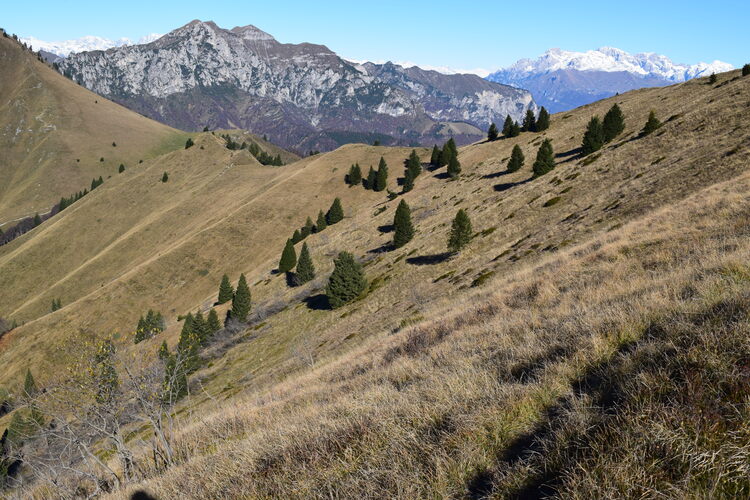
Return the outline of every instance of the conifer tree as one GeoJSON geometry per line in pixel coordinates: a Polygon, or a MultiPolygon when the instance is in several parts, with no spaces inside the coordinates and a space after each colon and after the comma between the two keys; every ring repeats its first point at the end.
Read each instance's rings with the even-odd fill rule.
{"type": "Polygon", "coordinates": [[[513,149],[509,160],[507,164],[507,171],[511,173],[519,170],[523,167],[525,160],[522,150],[518,144],[516,144],[513,149]]]}
{"type": "Polygon", "coordinates": [[[441,151],[436,144],[434,146],[431,153],[430,165],[437,166],[439,162],[441,151]]]}
{"type": "Polygon", "coordinates": [[[125,171],[125,167],[124,164],[121,163],[119,166],[118,171],[118,173],[123,173],[125,171]]]}
{"type": "Polygon", "coordinates": [[[33,398],[37,393],[37,388],[36,383],[32,374],[28,367],[27,370],[24,381],[23,395],[28,398],[33,398]]]}
{"type": "Polygon", "coordinates": [[[511,128],[511,133],[510,137],[516,137],[520,135],[521,131],[521,126],[517,123],[519,122],[514,122],[511,128]]]}
{"type": "Polygon", "coordinates": [[[318,233],[326,229],[327,225],[326,217],[323,211],[321,209],[317,217],[315,228],[315,232],[318,233]]]}
{"type": "Polygon", "coordinates": [[[326,214],[326,220],[329,226],[337,223],[344,219],[344,212],[340,198],[336,197],[333,202],[326,214]]]}
{"type": "Polygon", "coordinates": [[[96,401],[101,404],[108,404],[113,401],[119,387],[119,379],[114,364],[115,347],[111,341],[105,340],[98,345],[95,352],[91,368],[93,379],[96,385],[96,401]]]}
{"type": "Polygon", "coordinates": [[[194,140],[193,142],[192,138],[188,138],[185,145],[185,149],[187,149],[193,146],[194,144],[194,140]]]}
{"type": "Polygon", "coordinates": [[[453,221],[447,245],[450,252],[455,253],[459,251],[469,243],[472,237],[473,231],[471,222],[468,216],[464,210],[460,209],[457,213],[453,221]]]}
{"type": "Polygon", "coordinates": [[[193,318],[192,326],[192,330],[196,335],[200,341],[201,345],[205,344],[209,336],[208,327],[206,322],[201,311],[198,311],[193,318]]]}
{"type": "Polygon", "coordinates": [[[537,177],[545,174],[554,169],[555,165],[554,152],[550,139],[545,139],[540,146],[533,166],[534,177],[537,177]]]}
{"type": "Polygon", "coordinates": [[[206,322],[207,328],[210,337],[221,329],[221,324],[216,310],[212,308],[209,312],[206,322]]]}
{"type": "Polygon", "coordinates": [[[361,170],[358,164],[353,164],[350,169],[349,173],[347,176],[347,183],[351,186],[355,186],[359,185],[362,181],[362,177],[361,170]]]}
{"type": "Polygon", "coordinates": [[[165,339],[158,350],[158,358],[163,362],[167,360],[170,355],[170,352],[165,339]]]}
{"type": "Polygon", "coordinates": [[[448,165],[447,172],[451,179],[457,179],[461,171],[461,166],[456,154],[451,156],[448,165]]]}
{"type": "Polygon", "coordinates": [[[39,214],[37,213],[36,213],[33,219],[33,226],[35,227],[39,226],[42,222],[42,220],[39,214]]]}
{"type": "Polygon", "coordinates": [[[229,280],[228,276],[224,273],[220,284],[217,303],[222,304],[231,301],[234,295],[234,290],[229,280]]]}
{"type": "Polygon", "coordinates": [[[717,77],[715,73],[712,73],[709,77],[709,84],[713,84],[717,82],[717,77]]]}
{"type": "Polygon", "coordinates": [[[377,174],[375,170],[374,170],[372,166],[370,166],[367,179],[364,183],[364,187],[367,189],[374,190],[376,185],[377,179],[377,174]]]}
{"type": "Polygon", "coordinates": [[[405,172],[402,193],[406,193],[412,190],[414,186],[414,178],[411,170],[407,169],[405,172]]]}
{"type": "Polygon", "coordinates": [[[297,260],[296,252],[293,244],[290,238],[286,243],[281,256],[278,267],[279,273],[285,273],[290,271],[296,266],[297,260]]]}
{"type": "Polygon", "coordinates": [[[487,136],[487,140],[491,142],[497,140],[499,135],[498,129],[495,123],[493,121],[489,127],[487,136]]]}
{"type": "Polygon", "coordinates": [[[656,118],[655,111],[651,110],[647,121],[642,131],[642,135],[648,135],[657,129],[661,126],[661,122],[656,118]]]}
{"type": "Polygon", "coordinates": [[[235,295],[232,302],[231,317],[236,320],[244,323],[246,320],[251,308],[251,294],[244,275],[245,274],[241,274],[235,295]]]}
{"type": "Polygon", "coordinates": [[[377,172],[374,190],[379,192],[385,190],[387,186],[388,167],[383,157],[381,156],[377,172]]]}
{"type": "Polygon", "coordinates": [[[408,171],[410,171],[412,175],[412,179],[416,179],[422,171],[421,161],[416,151],[417,150],[412,150],[406,166],[408,171]]]}
{"type": "Polygon", "coordinates": [[[743,77],[746,76],[750,75],[750,64],[744,64],[742,68],[741,74],[743,77]]]}
{"type": "Polygon", "coordinates": [[[458,154],[456,145],[454,139],[450,138],[444,145],[441,151],[439,162],[439,166],[445,166],[449,164],[452,157],[458,154]]]}
{"type": "Polygon", "coordinates": [[[540,110],[539,115],[536,122],[536,131],[541,132],[548,129],[550,124],[550,117],[549,113],[543,105],[540,110]]]}
{"type": "Polygon", "coordinates": [[[299,283],[302,284],[311,281],[315,275],[315,269],[310,254],[309,249],[306,243],[304,243],[301,250],[296,269],[296,277],[299,283]]]}
{"type": "Polygon", "coordinates": [[[295,230],[291,239],[294,244],[295,244],[303,240],[303,238],[300,232],[300,230],[296,229],[298,230],[295,230]]]}
{"type": "Polygon", "coordinates": [[[326,288],[326,292],[330,306],[334,309],[342,306],[358,298],[365,290],[367,286],[367,281],[365,277],[361,266],[355,259],[353,255],[347,252],[341,252],[334,261],[334,270],[330,277],[326,288]]]}
{"type": "Polygon", "coordinates": [[[584,156],[588,155],[601,149],[604,143],[604,133],[601,121],[598,116],[595,116],[590,119],[583,137],[581,152],[584,156]]]}
{"type": "Polygon", "coordinates": [[[611,141],[621,133],[622,133],[625,127],[623,114],[619,106],[615,103],[608,111],[605,115],[602,124],[604,142],[607,143],[611,141]]]}
{"type": "Polygon", "coordinates": [[[307,217],[305,224],[302,228],[300,233],[302,238],[303,239],[304,239],[313,233],[314,227],[314,225],[310,217],[307,217]]]}
{"type": "Polygon", "coordinates": [[[161,182],[165,183],[168,182],[169,177],[167,172],[164,172],[162,177],[161,182]]]}
{"type": "Polygon", "coordinates": [[[185,317],[183,323],[180,336],[180,343],[186,342],[189,334],[193,332],[193,315],[189,312],[185,317]]]}
{"type": "Polygon", "coordinates": [[[396,210],[393,223],[394,229],[394,235],[393,244],[395,248],[400,248],[410,241],[414,235],[414,228],[411,219],[411,214],[409,205],[402,199],[399,204],[396,210]]]}
{"type": "Polygon", "coordinates": [[[531,109],[527,109],[527,111],[523,121],[522,127],[521,131],[532,132],[536,132],[536,120],[533,112],[531,109]]]}
{"type": "Polygon", "coordinates": [[[503,125],[502,134],[507,138],[512,136],[514,122],[510,116],[511,115],[507,115],[503,125]]]}

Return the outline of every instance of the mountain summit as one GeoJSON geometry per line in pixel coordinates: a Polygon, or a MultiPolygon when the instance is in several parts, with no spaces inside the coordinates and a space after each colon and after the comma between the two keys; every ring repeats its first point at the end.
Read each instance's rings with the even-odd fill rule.
{"type": "Polygon", "coordinates": [[[346,61],[325,46],[306,43],[285,45],[254,26],[236,27],[230,30],[222,29],[214,23],[195,20],[151,43],[74,54],[59,62],[60,71],[89,89],[150,117],[186,130],[198,130],[207,125],[212,128],[242,128],[269,135],[276,143],[302,151],[313,149],[332,149],[343,143],[380,141],[385,144],[433,144],[452,136],[463,143],[480,139],[490,122],[501,122],[508,114],[520,120],[528,108],[537,109],[528,91],[487,81],[475,75],[449,75],[391,64],[357,64],[346,61]]]}
{"type": "Polygon", "coordinates": [[[530,90],[539,104],[544,105],[553,112],[566,110],[610,96],[616,93],[643,87],[658,86],[681,82],[697,77],[732,70],[732,65],[719,61],[689,65],[675,63],[665,56],[653,53],[631,54],[618,48],[604,47],[584,52],[567,51],[555,48],[549,50],[536,59],[521,59],[514,64],[489,75],[488,80],[530,90]]]}

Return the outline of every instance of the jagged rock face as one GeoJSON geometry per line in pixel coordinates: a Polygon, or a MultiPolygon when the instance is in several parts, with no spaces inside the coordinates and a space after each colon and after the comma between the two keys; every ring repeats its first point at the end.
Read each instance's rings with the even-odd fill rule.
{"type": "Polygon", "coordinates": [[[507,114],[520,120],[528,108],[537,109],[528,91],[486,81],[474,75],[446,75],[417,68],[404,68],[390,63],[358,65],[344,60],[324,46],[311,44],[282,44],[266,33],[252,26],[223,30],[211,22],[194,21],[150,43],[75,54],[57,63],[61,72],[88,88],[152,118],[188,130],[237,127],[268,135],[270,139],[284,146],[303,151],[309,149],[330,149],[347,142],[378,139],[385,144],[433,144],[453,134],[461,143],[481,138],[490,122],[502,122],[507,114]]]}

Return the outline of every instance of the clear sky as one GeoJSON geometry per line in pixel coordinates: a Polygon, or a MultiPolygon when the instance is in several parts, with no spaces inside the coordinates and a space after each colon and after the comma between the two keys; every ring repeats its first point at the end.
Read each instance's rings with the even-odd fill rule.
{"type": "Polygon", "coordinates": [[[536,57],[551,47],[580,51],[613,45],[629,52],[656,52],[682,63],[710,62],[717,59],[739,66],[750,60],[750,0],[724,0],[518,1],[407,1],[315,1],[279,0],[249,1],[213,0],[148,1],[132,0],[119,2],[42,0],[31,2],[3,2],[0,26],[12,33],[55,41],[93,35],[114,39],[124,37],[135,39],[150,33],[165,33],[195,19],[212,20],[224,28],[252,24],[270,33],[279,41],[289,43],[310,42],[324,44],[342,56],[353,59],[407,61],[425,65],[470,69],[479,68],[494,69],[508,65],[523,57],[536,57]]]}

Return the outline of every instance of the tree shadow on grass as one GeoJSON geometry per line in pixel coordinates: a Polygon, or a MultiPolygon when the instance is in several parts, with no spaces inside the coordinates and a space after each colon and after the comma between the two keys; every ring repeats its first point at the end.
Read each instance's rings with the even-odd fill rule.
{"type": "Polygon", "coordinates": [[[309,309],[314,310],[330,310],[331,308],[326,294],[321,293],[319,294],[313,295],[306,297],[303,301],[309,309]]]}
{"type": "Polygon", "coordinates": [[[368,250],[368,253],[374,254],[385,253],[390,251],[395,250],[395,248],[392,243],[391,241],[373,249],[368,250]]]}
{"type": "Polygon", "coordinates": [[[443,180],[445,179],[449,179],[450,177],[448,173],[446,172],[442,172],[437,174],[436,175],[435,173],[434,178],[443,180]]]}
{"type": "Polygon", "coordinates": [[[531,177],[525,180],[517,182],[505,183],[497,184],[493,186],[493,189],[498,192],[502,192],[516,186],[522,185],[531,181],[534,177],[531,177]]]}
{"type": "Polygon", "coordinates": [[[441,263],[446,261],[453,255],[449,252],[444,252],[442,253],[412,257],[406,259],[407,263],[415,265],[432,265],[441,263]]]}
{"type": "Polygon", "coordinates": [[[379,232],[384,233],[388,233],[393,232],[395,228],[393,224],[385,224],[387,225],[382,225],[377,228],[379,232]]]}
{"type": "Polygon", "coordinates": [[[506,170],[498,172],[497,172],[485,175],[482,176],[482,179],[492,179],[500,177],[511,173],[506,170]]]}

